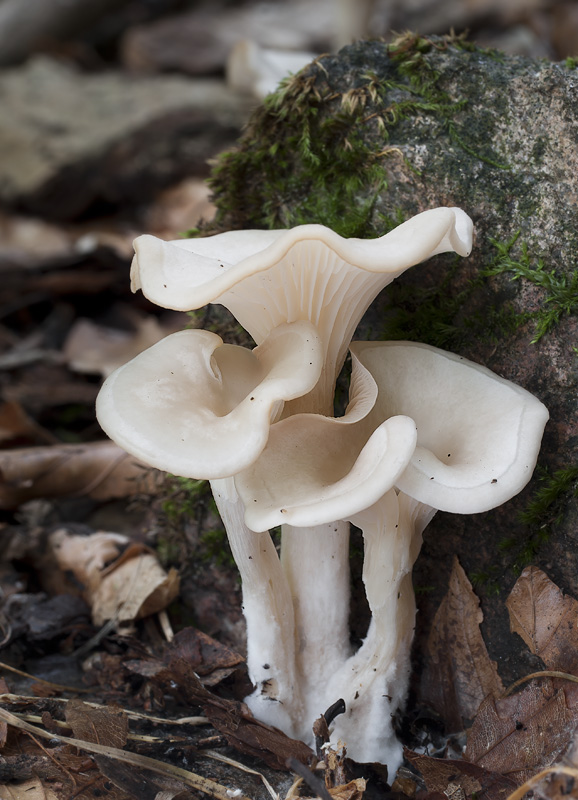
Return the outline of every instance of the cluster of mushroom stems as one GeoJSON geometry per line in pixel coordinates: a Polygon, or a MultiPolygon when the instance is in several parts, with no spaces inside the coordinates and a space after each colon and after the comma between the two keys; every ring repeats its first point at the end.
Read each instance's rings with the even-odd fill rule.
{"type": "Polygon", "coordinates": [[[354,760],[385,762],[393,775],[403,758],[392,720],[406,694],[416,610],[410,572],[421,547],[422,532],[438,509],[467,515],[492,509],[519,492],[532,476],[548,412],[528,391],[459,356],[417,342],[350,342],[360,319],[378,292],[407,269],[440,252],[470,253],[473,223],[460,208],[438,208],[420,213],[378,240],[344,239],[320,224],[275,231],[233,231],[206,238],[165,242],[148,235],[136,239],[132,285],[161,307],[187,311],[217,302],[229,309],[257,343],[253,350],[225,343],[210,331],[188,330],[172,334],[112,374],[104,384],[96,404],[100,424],[113,440],[142,461],[172,474],[209,480],[242,580],[249,674],[256,688],[246,701],[256,717],[310,743],[313,722],[340,697],[346,708],[333,722],[332,741],[343,741],[354,760]],[[364,541],[363,580],[372,620],[362,645],[353,653],[349,628],[349,524],[361,529],[364,541]],[[349,401],[344,416],[334,416],[334,390],[349,348],[352,362],[349,401]],[[280,555],[268,531],[281,525],[280,555]]]}

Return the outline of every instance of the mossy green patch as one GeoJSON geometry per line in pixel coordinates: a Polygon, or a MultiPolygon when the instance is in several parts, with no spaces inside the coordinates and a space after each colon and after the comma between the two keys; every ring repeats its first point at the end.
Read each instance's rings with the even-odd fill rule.
{"type": "Polygon", "coordinates": [[[218,517],[209,482],[205,480],[197,480],[175,476],[168,476],[166,484],[166,494],[162,509],[165,518],[161,535],[158,538],[157,548],[162,561],[165,565],[182,564],[186,561],[193,569],[209,562],[222,566],[234,566],[234,562],[229,546],[226,533],[222,526],[207,528],[207,519],[218,517]],[[186,536],[185,531],[193,522],[199,532],[195,544],[186,536]]]}
{"type": "Polygon", "coordinates": [[[456,280],[458,271],[464,267],[459,257],[444,256],[448,266],[440,268],[441,279],[433,285],[419,285],[411,279],[407,284],[401,279],[387,288],[383,302],[380,330],[371,333],[383,340],[405,340],[420,341],[437,347],[459,351],[475,340],[496,342],[514,333],[529,322],[535,322],[531,343],[535,344],[558,324],[565,315],[578,314],[578,270],[567,276],[547,267],[544,260],[539,257],[533,258],[526,243],[519,243],[519,232],[507,242],[492,241],[494,253],[489,265],[465,281],[456,280]],[[521,311],[499,292],[486,293],[483,311],[475,311],[477,293],[483,292],[488,280],[498,275],[505,275],[512,280],[526,280],[544,291],[541,308],[533,311],[521,311]]]}
{"type": "Polygon", "coordinates": [[[408,284],[399,281],[388,288],[386,305],[383,310],[382,327],[377,333],[381,340],[405,340],[418,341],[442,348],[459,350],[468,336],[468,330],[476,324],[472,317],[460,320],[460,311],[466,301],[471,295],[480,281],[470,281],[464,290],[453,293],[452,286],[455,273],[459,266],[458,259],[452,258],[448,268],[442,271],[443,277],[437,284],[430,286],[417,286],[412,283],[408,284]]]}
{"type": "Polygon", "coordinates": [[[200,558],[204,563],[208,562],[215,563],[220,566],[231,567],[235,567],[235,562],[229,544],[227,534],[224,527],[220,526],[203,532],[200,537],[200,558]]]}
{"type": "Polygon", "coordinates": [[[502,540],[500,550],[506,554],[516,573],[535,561],[541,548],[551,539],[557,526],[562,522],[569,500],[578,497],[578,466],[570,466],[552,472],[542,470],[538,485],[531,499],[519,516],[520,522],[524,525],[523,536],[512,536],[502,540]]]}
{"type": "Polygon", "coordinates": [[[520,315],[520,323],[532,318],[536,324],[531,343],[536,343],[556,326],[565,315],[574,315],[578,313],[578,269],[567,275],[548,268],[542,258],[532,259],[527,245],[523,242],[514,255],[514,247],[518,241],[519,231],[509,241],[502,243],[493,241],[497,254],[492,264],[481,272],[483,277],[507,274],[513,281],[526,280],[544,291],[542,306],[539,310],[520,315]]]}
{"type": "Polygon", "coordinates": [[[538,468],[538,485],[526,506],[518,515],[519,526],[515,533],[502,539],[498,545],[497,563],[493,563],[475,571],[470,575],[474,588],[482,590],[486,595],[499,594],[503,583],[504,570],[512,570],[515,575],[519,575],[525,567],[539,561],[541,552],[546,544],[553,539],[556,530],[562,523],[570,500],[578,497],[578,466],[571,466],[552,472],[538,468]]]}
{"type": "Polygon", "coordinates": [[[203,480],[197,480],[176,476],[170,476],[167,487],[167,495],[162,507],[164,513],[171,523],[178,523],[183,516],[194,516],[199,502],[203,502],[207,497],[210,490],[208,482],[203,480]]]}
{"type": "Polygon", "coordinates": [[[218,211],[216,220],[208,230],[234,229],[243,227],[276,228],[308,223],[322,223],[346,237],[373,237],[388,232],[381,225],[383,215],[373,213],[377,199],[388,191],[386,159],[397,159],[403,170],[419,174],[418,166],[397,146],[390,144],[401,127],[417,119],[427,120],[428,135],[449,134],[450,140],[467,154],[500,168],[507,167],[488,147],[488,126],[479,131],[455,119],[468,100],[449,96],[429,55],[462,41],[458,36],[433,39],[405,33],[390,44],[372,42],[373,60],[352,48],[346,75],[336,69],[340,56],[322,56],[296,75],[286,79],[255,113],[237,147],[219,156],[210,179],[218,211]]]}

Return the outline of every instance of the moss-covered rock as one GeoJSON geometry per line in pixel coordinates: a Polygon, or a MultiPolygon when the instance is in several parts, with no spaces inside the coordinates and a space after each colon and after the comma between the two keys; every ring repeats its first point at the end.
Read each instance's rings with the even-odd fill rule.
{"type": "Polygon", "coordinates": [[[578,74],[575,63],[536,62],[476,48],[456,37],[426,39],[406,34],[389,45],[378,42],[359,43],[317,60],[288,81],[257,110],[236,149],[222,155],[212,173],[218,212],[215,228],[284,227],[313,221],[329,225],[344,236],[376,237],[415,213],[440,205],[458,205],[470,214],[476,226],[476,247],[467,261],[441,257],[409,271],[376,301],[359,336],[420,340],[461,353],[534,392],[551,412],[537,474],[527,489],[505,507],[471,519],[439,514],[426,532],[426,544],[416,572],[424,630],[445,587],[454,551],[482,593],[491,654],[500,660],[505,681],[526,670],[522,641],[509,633],[504,601],[521,566],[530,562],[542,567],[562,588],[578,597],[578,269],[578,74]]]}

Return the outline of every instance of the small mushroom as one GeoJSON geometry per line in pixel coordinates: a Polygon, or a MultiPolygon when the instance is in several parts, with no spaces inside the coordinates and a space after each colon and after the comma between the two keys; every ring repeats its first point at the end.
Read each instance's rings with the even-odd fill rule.
{"type": "Polygon", "coordinates": [[[315,326],[324,348],[324,368],[314,391],[292,404],[291,409],[331,415],[336,377],[344,362],[349,343],[362,316],[378,293],[405,270],[438,253],[453,251],[465,256],[471,251],[472,225],[470,218],[459,208],[436,208],[417,215],[379,239],[345,239],[323,225],[303,225],[287,230],[247,230],[226,232],[212,237],[165,242],[148,234],[135,239],[135,255],[131,272],[133,292],[140,288],[148,299],[163,307],[183,311],[200,308],[208,303],[220,303],[228,309],[259,345],[279,325],[306,319],[315,326]]]}
{"type": "Polygon", "coordinates": [[[350,386],[350,401],[344,417],[336,418],[313,414],[297,414],[281,420],[271,427],[268,442],[259,459],[235,475],[235,485],[245,507],[245,522],[252,530],[261,531],[283,524],[310,528],[346,518],[372,505],[395,484],[409,463],[416,446],[416,424],[411,418],[402,414],[392,415],[374,426],[369,416],[377,401],[378,387],[369,371],[355,358],[350,386]]]}
{"type": "MultiPolygon", "coordinates": [[[[259,460],[234,478],[246,508],[246,520],[256,529],[279,522],[273,511],[282,503],[291,513],[292,524],[300,528],[304,539],[312,528],[330,520],[334,511],[363,530],[365,545],[363,580],[373,620],[362,648],[310,682],[304,704],[313,718],[313,709],[328,706],[338,698],[344,698],[347,710],[334,721],[334,737],[347,741],[349,754],[358,761],[384,760],[395,770],[401,761],[401,748],[392,729],[391,716],[404,700],[409,674],[409,656],[414,624],[415,608],[410,572],[420,549],[422,532],[438,509],[462,514],[483,512],[504,502],[524,488],[534,469],[548,412],[541,402],[527,391],[460,356],[414,342],[356,342],[351,345],[353,364],[352,395],[361,394],[372,408],[339,421],[314,415],[296,415],[277,424],[259,460]],[[376,468],[386,476],[380,497],[370,473],[358,472],[364,478],[355,483],[351,478],[374,436],[389,422],[411,422],[418,435],[415,448],[407,437],[399,456],[406,459],[395,477],[381,464],[376,468]],[[345,468],[350,467],[348,491],[339,492],[344,480],[337,465],[341,446],[345,468]],[[291,442],[296,443],[300,475],[291,458],[281,459],[281,453],[291,453],[291,442]],[[333,510],[326,498],[335,498],[333,510]],[[346,436],[339,435],[347,421],[346,436]]],[[[298,551],[287,538],[288,549],[281,553],[285,571],[307,570],[298,551]]]]}
{"type": "Polygon", "coordinates": [[[234,474],[254,462],[267,442],[271,422],[280,412],[284,402],[300,396],[316,384],[323,366],[321,343],[312,325],[305,320],[277,327],[263,343],[252,351],[242,347],[224,344],[220,336],[204,330],[186,330],[170,335],[117,370],[105,381],[97,399],[97,416],[102,427],[119,445],[146,463],[178,475],[200,479],[223,478],[234,474]]]}
{"type": "Polygon", "coordinates": [[[354,342],[350,351],[371,373],[379,388],[378,398],[371,414],[375,425],[393,415],[404,413],[415,421],[418,431],[417,446],[408,466],[397,483],[398,488],[409,496],[436,509],[464,514],[482,512],[502,504],[520,491],[530,479],[535,466],[548,411],[540,401],[521,387],[462,357],[424,344],[412,342],[354,342]]]}
{"type": "Polygon", "coordinates": [[[333,420],[333,399],[336,377],[343,364],[354,329],[376,294],[406,269],[435,254],[451,251],[467,256],[471,248],[472,222],[460,208],[438,208],[420,214],[376,240],[344,239],[321,225],[306,225],[283,231],[234,231],[207,238],[167,243],[148,235],[137,238],[132,272],[133,290],[141,288],[150,300],[169,309],[190,310],[214,301],[227,307],[252,336],[258,347],[252,352],[223,344],[219,338],[205,331],[186,331],[167,338],[107,378],[97,405],[99,420],[111,438],[142,460],[176,474],[209,479],[243,580],[243,598],[248,634],[249,670],[257,689],[247,701],[260,718],[278,725],[292,735],[310,740],[312,720],[324,710],[323,693],[316,692],[349,657],[349,518],[388,493],[409,464],[416,444],[415,423],[401,412],[373,424],[372,409],[378,399],[377,384],[361,365],[345,418],[333,420]],[[269,499],[260,494],[241,500],[237,491],[251,492],[249,472],[271,458],[288,464],[286,487],[272,473],[263,484],[272,487],[269,499]],[[274,517],[283,523],[281,561],[265,528],[274,517]],[[304,491],[298,467],[312,481],[304,491]],[[251,516],[254,506],[261,518],[251,516]]]}

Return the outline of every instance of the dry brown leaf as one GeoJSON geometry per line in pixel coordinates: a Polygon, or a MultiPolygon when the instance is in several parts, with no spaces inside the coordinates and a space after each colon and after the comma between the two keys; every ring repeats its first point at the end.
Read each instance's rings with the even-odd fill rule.
{"type": "Polygon", "coordinates": [[[58,260],[70,255],[73,248],[71,238],[63,229],[35,218],[10,215],[2,213],[0,217],[0,270],[4,267],[14,268],[15,266],[26,267],[33,267],[54,260],[58,260]]]}
{"type": "Polygon", "coordinates": [[[104,578],[99,588],[94,594],[92,608],[93,622],[98,626],[107,620],[116,618],[121,622],[144,618],[165,609],[179,594],[179,578],[177,570],[172,567],[167,574],[159,563],[155,554],[144,553],[122,564],[104,578]]]}
{"type": "Polygon", "coordinates": [[[204,686],[213,686],[245,661],[243,657],[206,634],[191,627],[188,627],[177,633],[168,647],[168,654],[169,662],[174,659],[183,658],[191,664],[204,686]]]}
{"type": "Polygon", "coordinates": [[[475,764],[453,759],[440,759],[421,754],[415,753],[406,749],[404,754],[411,764],[418,769],[425,781],[428,792],[437,793],[446,798],[476,796],[477,800],[506,800],[510,793],[515,790],[517,784],[507,777],[487,770],[475,764]]]}
{"type": "Polygon", "coordinates": [[[142,544],[134,543],[125,535],[109,532],[99,532],[86,536],[72,534],[64,528],[50,534],[49,542],[59,567],[65,572],[71,571],[84,588],[83,596],[91,608],[94,625],[100,626],[109,619],[116,619],[120,622],[132,621],[164,610],[179,594],[179,576],[175,569],[165,572],[155,555],[142,544]]]}
{"type": "Polygon", "coordinates": [[[82,701],[72,699],[65,706],[65,717],[73,732],[74,738],[80,739],[84,741],[114,747],[121,749],[126,745],[128,734],[128,719],[123,710],[114,708],[96,707],[87,704],[82,701]]]}
{"type": "Polygon", "coordinates": [[[145,223],[146,231],[165,239],[176,239],[181,232],[197,226],[202,220],[207,221],[212,220],[216,212],[216,208],[211,201],[211,191],[206,181],[196,178],[190,178],[163,191],[156,197],[155,202],[146,212],[145,223]]]}
{"type": "Polygon", "coordinates": [[[556,670],[578,675],[578,601],[564,594],[542,571],[535,567],[527,567],[523,572],[513,588],[506,602],[510,617],[510,629],[521,637],[533,653],[539,656],[550,670],[556,670]]]}
{"type": "Polygon", "coordinates": [[[520,785],[537,772],[555,762],[566,750],[578,725],[578,708],[569,708],[563,689],[556,689],[549,678],[529,685],[522,692],[497,700],[490,696],[482,703],[475,720],[468,733],[465,755],[466,759],[487,769],[508,777],[520,785]]]}
{"type": "Polygon", "coordinates": [[[12,401],[8,401],[0,404],[0,443],[4,444],[7,443],[18,444],[29,443],[36,444],[37,442],[48,443],[55,443],[55,437],[36,423],[24,410],[18,402],[12,401]]]}
{"type": "Polygon", "coordinates": [[[169,334],[183,328],[188,321],[185,314],[171,318],[171,324],[162,325],[154,316],[134,319],[136,330],[131,332],[100,326],[88,319],[78,319],[71,329],[63,347],[64,358],[69,367],[77,372],[99,374],[105,377],[146,349],[159,341],[169,334]]]}
{"type": "Polygon", "coordinates": [[[362,797],[366,789],[366,780],[362,778],[358,778],[350,781],[346,784],[328,789],[331,796],[335,800],[361,800],[362,797]]]}
{"type": "Polygon", "coordinates": [[[0,800],[61,800],[57,794],[47,785],[42,782],[39,778],[33,778],[17,784],[0,785],[0,800]]]}
{"type": "Polygon", "coordinates": [[[0,509],[11,509],[29,500],[40,497],[73,496],[87,495],[95,499],[104,500],[134,495],[140,493],[155,493],[163,482],[162,473],[143,465],[111,441],[74,445],[61,444],[52,446],[17,449],[0,452],[0,509]]]}
{"type": "Polygon", "coordinates": [[[188,662],[204,686],[214,686],[233,673],[245,660],[242,656],[204,633],[192,627],[187,627],[177,633],[167,647],[163,658],[144,658],[125,661],[123,665],[133,673],[146,677],[162,688],[171,684],[178,685],[169,665],[174,658],[183,658],[188,662]]]}
{"type": "MultiPolygon", "coordinates": [[[[106,796],[107,800],[132,800],[136,797],[145,798],[144,794],[137,795],[117,790],[109,784],[106,790],[104,786],[108,778],[99,760],[104,757],[97,755],[91,758],[84,753],[79,754],[68,745],[59,746],[50,748],[50,754],[40,746],[37,739],[25,735],[18,737],[18,750],[25,744],[26,752],[23,759],[19,756],[4,758],[0,767],[0,780],[11,781],[26,780],[26,783],[10,784],[10,788],[18,792],[24,790],[26,795],[14,794],[15,798],[55,798],[66,800],[70,797],[89,797],[106,796]],[[52,786],[57,789],[57,795],[33,793],[52,786]],[[99,765],[102,775],[98,774],[94,761],[99,765]],[[38,790],[34,780],[38,781],[38,790]]],[[[78,737],[85,741],[121,748],[127,741],[128,724],[121,710],[88,706],[75,699],[66,704],[66,719],[78,737]]],[[[0,800],[13,797],[2,793],[4,787],[0,785],[0,800]]],[[[56,739],[61,731],[52,722],[56,739]]],[[[50,715],[45,711],[42,716],[45,724],[50,715]]],[[[152,799],[156,794],[149,794],[152,799]]]]}
{"type": "Polygon", "coordinates": [[[504,690],[494,662],[490,660],[479,627],[484,617],[479,602],[465,573],[455,557],[449,583],[449,589],[436,614],[428,641],[427,654],[427,665],[422,678],[422,698],[443,717],[448,732],[463,730],[466,721],[474,718],[481,702],[489,695],[499,696],[504,690]]]}
{"type": "Polygon", "coordinates": [[[230,746],[243,753],[261,759],[273,769],[286,770],[288,760],[292,758],[304,764],[310,764],[316,761],[313,751],[304,743],[289,737],[279,730],[255,719],[245,704],[217,696],[203,686],[190,663],[186,658],[179,656],[171,659],[169,666],[171,681],[167,691],[175,693],[181,701],[194,706],[200,706],[216,730],[225,736],[230,746]]]}

